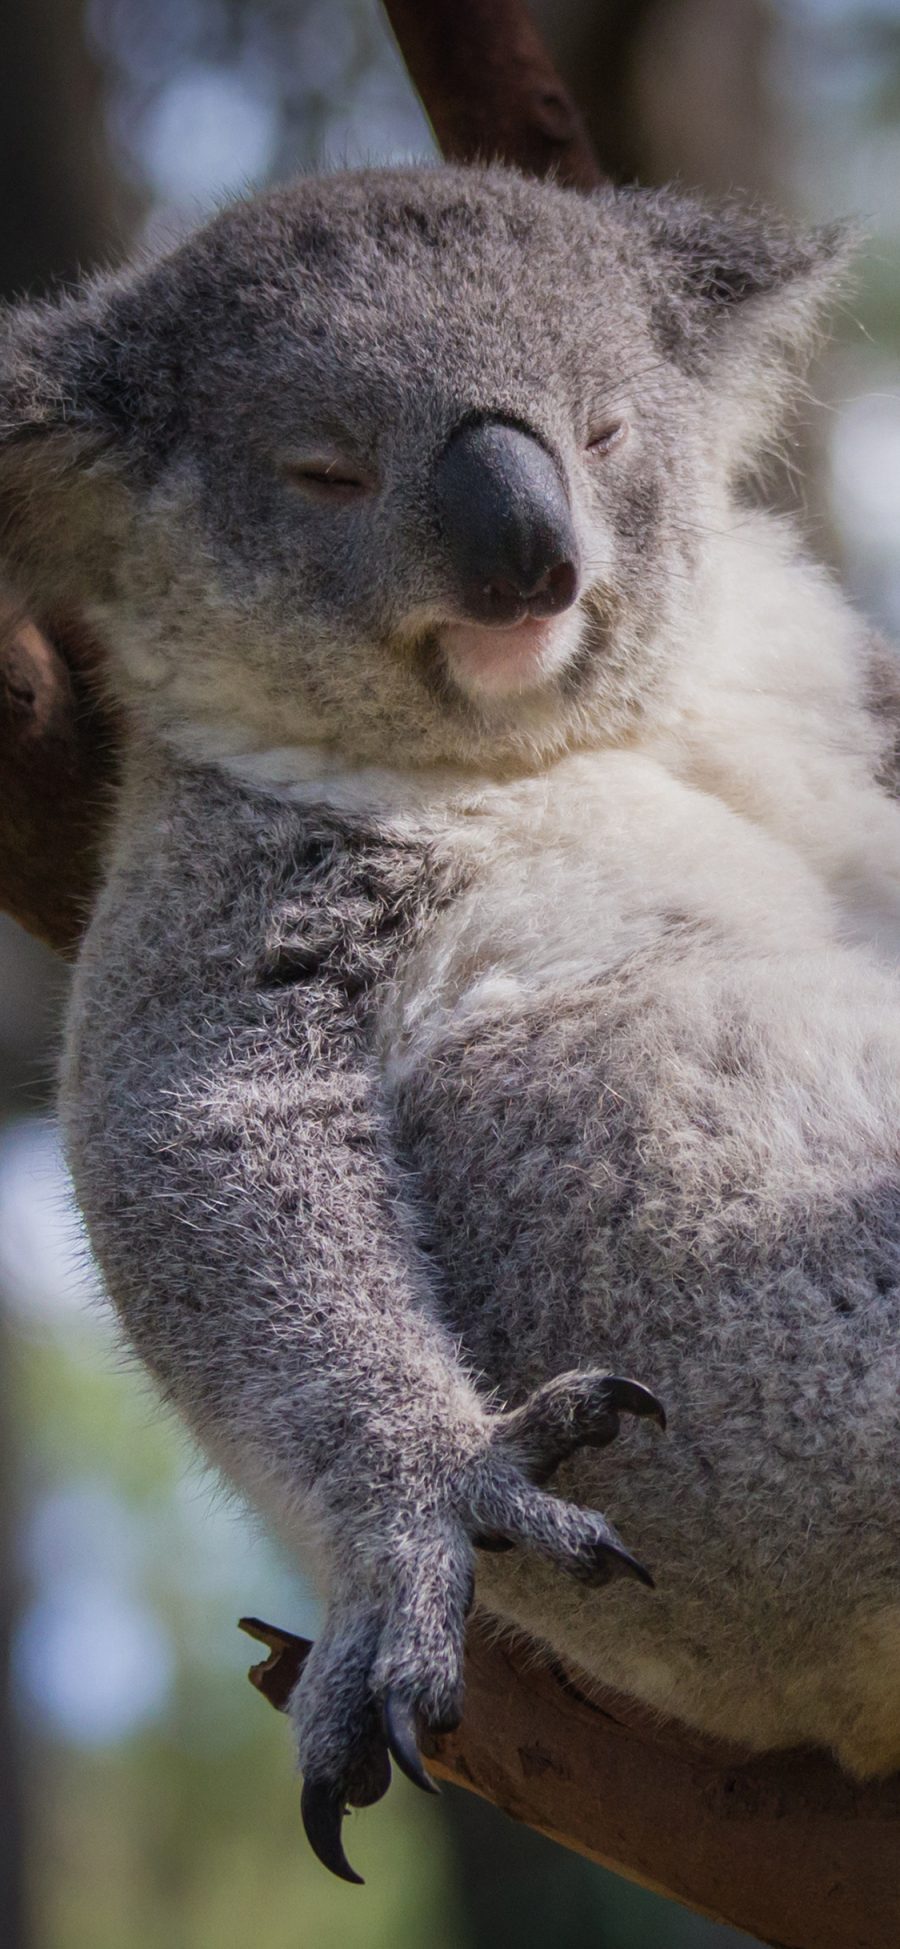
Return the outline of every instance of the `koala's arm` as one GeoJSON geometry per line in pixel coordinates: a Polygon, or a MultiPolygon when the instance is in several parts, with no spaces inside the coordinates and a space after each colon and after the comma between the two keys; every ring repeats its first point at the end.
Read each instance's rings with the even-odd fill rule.
{"type": "Polygon", "coordinates": [[[443,1726],[458,1716],[465,1615],[471,1600],[473,1541],[526,1542],[581,1578],[637,1569],[601,1516],[562,1503],[535,1486],[576,1445],[612,1438],[618,1406],[651,1412],[639,1389],[621,1391],[597,1374],[561,1380],[509,1415],[486,1411],[442,1322],[415,1187],[394,1155],[371,1032],[372,998],[442,892],[440,868],[424,849],[266,805],[206,776],[179,776],[162,762],[126,789],[109,877],[78,967],[62,1105],[76,1188],[107,1283],[132,1343],[211,1456],[289,1538],[317,1550],[332,1608],[295,1700],[311,1838],[333,1867],[346,1871],[336,1831],[346,1798],[363,1803],[385,1789],[386,1739],[400,1762],[415,1770],[414,1719],[443,1726]]]}

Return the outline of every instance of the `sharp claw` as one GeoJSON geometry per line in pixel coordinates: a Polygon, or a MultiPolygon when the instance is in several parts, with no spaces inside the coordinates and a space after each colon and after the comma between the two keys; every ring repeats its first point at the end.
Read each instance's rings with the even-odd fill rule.
{"type": "Polygon", "coordinates": [[[354,1871],[348,1861],[342,1845],[341,1830],[344,1808],[344,1796],[340,1789],[324,1782],[305,1781],[301,1796],[301,1813],[305,1832],[313,1851],[325,1867],[336,1876],[350,1883],[362,1885],[364,1879],[354,1871]]]}
{"type": "Polygon", "coordinates": [[[652,1589],[656,1588],[653,1576],[640,1561],[624,1548],[607,1543],[601,1543],[593,1552],[593,1570],[601,1582],[607,1582],[617,1575],[624,1574],[633,1576],[646,1587],[652,1589]]]}
{"type": "Polygon", "coordinates": [[[666,1414],[663,1405],[653,1393],[641,1384],[623,1377],[611,1376],[609,1382],[610,1406],[617,1411],[625,1411],[638,1416],[653,1418],[663,1431],[666,1427],[666,1414]]]}
{"type": "Polygon", "coordinates": [[[439,1789],[425,1769],[418,1750],[417,1731],[414,1709],[395,1689],[386,1695],[383,1706],[383,1722],[385,1735],[390,1752],[400,1769],[410,1781],[426,1792],[438,1795],[439,1789]]]}
{"type": "Polygon", "coordinates": [[[647,1588],[652,1589],[656,1588],[654,1576],[641,1562],[626,1551],[615,1553],[623,1568],[647,1588]]]}

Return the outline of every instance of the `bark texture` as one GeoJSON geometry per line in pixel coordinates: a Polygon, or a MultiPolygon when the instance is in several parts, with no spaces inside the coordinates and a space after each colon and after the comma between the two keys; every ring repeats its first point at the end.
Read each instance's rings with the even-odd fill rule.
{"type": "MultiPolygon", "coordinates": [[[[611,1692],[586,1692],[558,1663],[536,1662],[534,1646],[505,1644],[476,1622],[469,1628],[465,1716],[458,1732],[423,1742],[433,1773],[484,1797],[520,1821],[624,1876],[781,1949],[895,1949],[900,1937],[900,1775],[880,1784],[856,1785],[823,1755],[799,1752],[756,1757],[686,1730],[611,1692]]],[[[242,1625],[270,1654],[250,1671],[251,1680],[272,1705],[283,1711],[310,1648],[307,1641],[248,1618],[242,1625]]]]}
{"type": "Polygon", "coordinates": [[[448,159],[467,162],[500,158],[532,175],[553,175],[571,186],[591,190],[602,180],[602,172],[580,116],[521,0],[411,0],[385,0],[385,9],[410,74],[430,118],[441,150],[448,159]]]}

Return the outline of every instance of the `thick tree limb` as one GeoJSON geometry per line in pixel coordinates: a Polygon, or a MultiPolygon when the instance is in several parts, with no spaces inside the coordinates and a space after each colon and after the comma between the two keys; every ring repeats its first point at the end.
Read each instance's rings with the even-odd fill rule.
{"type": "MultiPolygon", "coordinates": [[[[820,1757],[790,1756],[757,1761],[700,1743],[678,1727],[659,1725],[630,1703],[612,1697],[589,1702],[574,1685],[529,1655],[492,1643],[476,1627],[470,1637],[467,1714],[460,1732],[434,1746],[434,1768],[569,1846],[785,1949],[895,1949],[900,1937],[900,1781],[865,1789],[855,1787],[820,1757]]],[[[115,725],[90,693],[91,646],[75,629],[18,627],[10,612],[0,633],[0,906],[62,953],[72,954],[95,889],[104,828],[104,800],[114,769],[115,725]]],[[[595,185],[601,173],[570,103],[520,0],[387,0],[388,15],[446,155],[462,159],[496,156],[579,187],[595,185]]],[[[280,1641],[256,1679],[268,1697],[283,1689],[295,1639],[278,1633],[280,1641]]]]}
{"type": "Polygon", "coordinates": [[[412,79],[430,117],[441,150],[448,159],[469,162],[499,157],[533,175],[555,175],[561,182],[584,190],[596,187],[603,177],[581,118],[521,0],[384,0],[385,8],[412,79]]]}
{"type": "MultiPolygon", "coordinates": [[[[783,1949],[895,1949],[900,1939],[900,1776],[882,1785],[859,1787],[822,1756],[796,1752],[758,1759],[660,1721],[633,1702],[607,1692],[588,1697],[559,1666],[535,1662],[534,1650],[502,1643],[476,1622],[468,1637],[465,1717],[457,1733],[424,1742],[432,1772],[479,1794],[525,1823],[615,1871],[783,1949]]],[[[308,1642],[254,1620],[243,1620],[243,1629],[266,1645],[269,1656],[251,1670],[251,1680],[274,1707],[284,1710],[308,1651],[308,1642]]]]}
{"type": "Polygon", "coordinates": [[[54,632],[59,648],[31,622],[21,622],[10,608],[0,614],[0,905],[36,936],[68,957],[74,953],[88,914],[97,877],[109,784],[114,770],[115,735],[112,720],[89,690],[89,675],[97,655],[87,637],[73,625],[54,632]]]}

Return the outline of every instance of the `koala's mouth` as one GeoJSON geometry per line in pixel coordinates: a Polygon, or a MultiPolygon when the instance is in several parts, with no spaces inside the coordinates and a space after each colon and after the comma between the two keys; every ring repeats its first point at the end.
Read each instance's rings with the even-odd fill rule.
{"type": "Polygon", "coordinates": [[[526,618],[509,627],[493,627],[471,623],[450,623],[438,631],[436,639],[455,687],[471,697],[509,697],[539,689],[559,674],[575,657],[582,637],[583,617],[577,606],[557,618],[526,618]]]}

